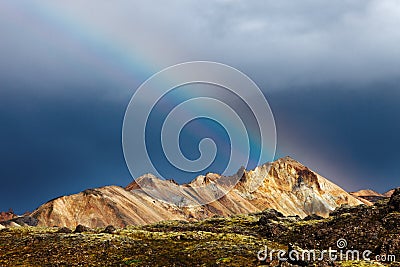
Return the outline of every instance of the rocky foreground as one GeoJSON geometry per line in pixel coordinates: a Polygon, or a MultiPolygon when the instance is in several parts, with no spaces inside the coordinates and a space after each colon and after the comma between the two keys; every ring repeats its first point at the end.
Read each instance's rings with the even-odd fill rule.
{"type": "Polygon", "coordinates": [[[75,229],[60,227],[14,227],[0,230],[0,266],[177,266],[354,266],[399,266],[400,254],[400,189],[396,189],[390,199],[382,199],[371,206],[363,205],[356,206],[342,205],[325,218],[313,214],[302,219],[298,216],[285,216],[281,213],[271,209],[246,215],[235,215],[228,217],[215,217],[196,222],[178,221],[168,221],[142,226],[130,226],[116,229],[112,226],[93,229],[78,225],[75,229]],[[372,261],[359,261],[354,259],[333,261],[325,256],[322,260],[279,261],[276,257],[264,260],[258,259],[265,249],[281,249],[287,251],[323,250],[329,248],[338,249],[339,244],[342,250],[372,251],[369,257],[372,261]],[[386,261],[376,261],[376,255],[386,259],[386,261]]]}

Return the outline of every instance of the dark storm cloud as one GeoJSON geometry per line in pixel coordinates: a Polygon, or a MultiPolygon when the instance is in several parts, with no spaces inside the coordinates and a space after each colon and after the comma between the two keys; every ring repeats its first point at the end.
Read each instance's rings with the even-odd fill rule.
{"type": "Polygon", "coordinates": [[[126,103],[110,103],[94,97],[81,99],[65,95],[48,99],[37,99],[33,94],[27,94],[23,97],[9,93],[6,97],[3,93],[2,105],[0,107],[0,117],[1,129],[0,133],[1,147],[0,160],[2,166],[0,170],[1,178],[1,210],[12,208],[18,212],[22,212],[33,209],[50,199],[68,193],[78,192],[85,188],[97,187],[109,184],[127,184],[132,180],[124,163],[121,145],[121,125],[126,103]]]}
{"type": "Polygon", "coordinates": [[[253,1],[251,5],[244,1],[219,1],[199,10],[204,19],[201,27],[202,35],[186,39],[200,42],[202,47],[213,47],[204,52],[232,64],[236,64],[249,73],[255,80],[266,82],[269,88],[284,87],[335,82],[342,82],[356,84],[395,78],[399,76],[400,62],[400,33],[396,27],[400,22],[400,3],[396,1],[343,1],[339,2],[317,1],[253,1]]]}
{"type": "Polygon", "coordinates": [[[108,1],[56,2],[52,1],[0,2],[0,176],[1,182],[0,211],[12,207],[19,212],[34,208],[50,198],[105,184],[126,184],[131,181],[123,159],[120,140],[123,114],[130,97],[137,86],[155,72],[175,63],[191,60],[205,60],[218,61],[232,65],[249,75],[263,89],[275,114],[278,131],[278,151],[282,157],[288,153],[349,190],[371,187],[381,191],[398,185],[400,170],[398,166],[399,131],[400,30],[400,2],[395,0],[317,1],[256,1],[222,0],[218,1],[123,1],[116,3],[108,1]]]}
{"type": "MultiPolygon", "coordinates": [[[[318,1],[314,0],[298,1],[233,1],[181,1],[121,2],[117,5],[102,1],[88,1],[76,3],[45,1],[33,2],[24,13],[22,4],[10,9],[6,4],[0,17],[0,29],[3,39],[0,45],[0,54],[3,60],[0,69],[5,70],[12,76],[18,69],[41,76],[55,68],[59,72],[52,75],[61,79],[61,74],[76,73],[76,64],[80,63],[82,67],[94,68],[99,72],[108,72],[101,65],[118,66],[128,69],[126,75],[134,76],[135,72],[116,58],[116,54],[129,60],[136,58],[131,56],[138,52],[142,57],[140,64],[154,66],[153,72],[171,64],[189,60],[214,60],[231,64],[248,73],[259,82],[264,82],[272,88],[325,83],[329,82],[364,83],[394,78],[399,75],[400,63],[400,33],[397,29],[400,22],[400,3],[395,0],[318,1]],[[95,52],[105,57],[94,63],[92,57],[95,52]],[[12,10],[20,16],[16,19],[11,16],[12,10]]],[[[119,77],[127,82],[127,76],[119,77]]],[[[111,78],[116,78],[114,73],[111,78]]]]}
{"type": "Polygon", "coordinates": [[[400,157],[398,150],[400,146],[400,104],[400,84],[396,83],[376,84],[367,88],[345,88],[332,85],[326,88],[301,88],[303,90],[274,92],[268,95],[276,120],[278,132],[278,156],[290,155],[331,180],[349,190],[358,190],[364,187],[383,192],[399,184],[400,178],[400,171],[398,164],[400,157]]]}

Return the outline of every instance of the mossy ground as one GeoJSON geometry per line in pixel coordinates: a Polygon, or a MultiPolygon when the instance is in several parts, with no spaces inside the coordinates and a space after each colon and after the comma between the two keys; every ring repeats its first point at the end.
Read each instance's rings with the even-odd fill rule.
{"type": "MultiPolygon", "coordinates": [[[[77,233],[58,233],[58,228],[26,227],[7,228],[0,231],[0,266],[262,266],[268,264],[257,259],[257,252],[266,246],[270,249],[286,249],[289,241],[306,248],[310,242],[306,240],[320,237],[307,235],[308,231],[314,232],[318,229],[324,229],[325,236],[331,233],[324,228],[336,225],[335,221],[344,221],[343,223],[351,224],[346,214],[326,219],[304,221],[293,218],[283,218],[271,219],[269,215],[265,213],[247,215],[238,215],[226,218],[212,218],[199,222],[167,221],[145,226],[130,226],[118,230],[113,234],[101,233],[102,229],[95,229],[91,232],[77,233]],[[268,216],[266,222],[260,223],[263,216],[268,216]]],[[[382,266],[382,264],[375,262],[335,262],[335,266],[382,266]]],[[[331,266],[314,263],[309,266],[331,266]]],[[[320,238],[317,242],[331,242],[320,238]]],[[[336,236],[332,236],[332,240],[336,241],[336,236]]],[[[391,266],[400,266],[393,262],[391,266]]]]}
{"type": "Polygon", "coordinates": [[[55,228],[20,227],[0,231],[0,266],[63,266],[67,265],[82,266],[253,266],[258,264],[256,254],[258,250],[266,245],[270,247],[277,247],[279,246],[265,239],[234,233],[216,233],[204,231],[175,231],[164,226],[180,225],[176,222],[169,222],[158,225],[154,225],[152,230],[144,230],[139,227],[129,227],[119,230],[114,234],[106,234],[96,230],[92,232],[66,234],[57,232],[55,228]]]}

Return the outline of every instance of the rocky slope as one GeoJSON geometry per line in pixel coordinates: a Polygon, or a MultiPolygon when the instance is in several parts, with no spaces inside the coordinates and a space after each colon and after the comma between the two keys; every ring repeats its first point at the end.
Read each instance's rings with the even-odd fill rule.
{"type": "Polygon", "coordinates": [[[265,164],[250,171],[239,170],[238,174],[239,182],[228,192],[224,195],[229,185],[230,178],[214,174],[198,177],[189,184],[179,185],[171,181],[161,180],[150,174],[145,175],[137,179],[125,188],[114,186],[108,186],[100,188],[87,190],[77,194],[61,197],[50,201],[41,206],[30,215],[30,220],[21,221],[17,224],[32,224],[42,226],[61,226],[74,227],[79,224],[91,227],[100,227],[112,224],[116,226],[139,225],[174,219],[188,221],[199,220],[215,216],[227,216],[235,214],[244,214],[261,211],[271,207],[285,215],[305,217],[311,214],[315,214],[325,217],[333,210],[344,203],[353,206],[362,204],[362,202],[331,182],[289,157],[285,157],[274,162],[265,164]],[[158,198],[151,197],[142,189],[145,187],[157,193],[158,198]],[[205,205],[198,205],[202,203],[209,203],[205,205]],[[220,199],[209,202],[215,198],[220,199]]]}
{"type": "Polygon", "coordinates": [[[371,205],[371,204],[383,199],[386,199],[390,198],[394,191],[394,189],[390,190],[387,192],[383,194],[381,194],[373,190],[369,189],[363,189],[365,190],[361,190],[354,192],[350,192],[350,194],[358,199],[364,203],[364,204],[371,205]]]}
{"type": "Polygon", "coordinates": [[[385,196],[381,194],[376,192],[376,191],[369,189],[362,189],[364,190],[360,190],[355,192],[351,192],[352,195],[354,196],[361,197],[365,197],[369,196],[374,197],[381,197],[385,196]]]}
{"type": "Polygon", "coordinates": [[[361,190],[354,192],[350,192],[351,195],[355,197],[361,201],[365,204],[369,204],[374,203],[379,200],[386,198],[383,194],[378,193],[370,189],[363,189],[365,190],[361,190]]]}
{"type": "Polygon", "coordinates": [[[392,189],[383,194],[384,196],[390,198],[394,192],[395,190],[396,189],[392,189]]]}
{"type": "Polygon", "coordinates": [[[10,209],[8,209],[10,210],[6,212],[2,211],[0,213],[0,222],[5,221],[11,220],[12,219],[18,216],[12,211],[14,210],[10,209]]]}

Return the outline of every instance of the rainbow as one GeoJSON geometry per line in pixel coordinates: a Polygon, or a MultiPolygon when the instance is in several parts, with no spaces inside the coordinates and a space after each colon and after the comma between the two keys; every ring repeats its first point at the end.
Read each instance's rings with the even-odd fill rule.
{"type": "MultiPolygon", "coordinates": [[[[165,67],[172,64],[166,61],[166,53],[168,58],[178,58],[179,51],[172,47],[163,47],[162,43],[152,45],[140,39],[146,29],[134,29],[135,33],[130,36],[119,37],[107,31],[98,24],[93,23],[87,18],[76,12],[68,2],[62,2],[27,1],[25,2],[7,1],[1,3],[1,7],[6,15],[8,20],[12,23],[18,23],[22,25],[27,25],[33,30],[35,38],[41,38],[52,42],[63,51],[67,53],[73,53],[73,58],[78,58],[114,79],[126,79],[138,82],[142,82],[156,72],[165,67]],[[129,42],[125,41],[129,38],[129,42]]],[[[108,20],[102,20],[106,23],[108,20]]]]}

